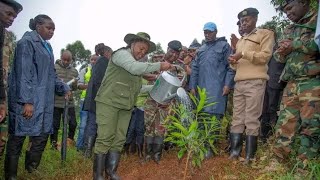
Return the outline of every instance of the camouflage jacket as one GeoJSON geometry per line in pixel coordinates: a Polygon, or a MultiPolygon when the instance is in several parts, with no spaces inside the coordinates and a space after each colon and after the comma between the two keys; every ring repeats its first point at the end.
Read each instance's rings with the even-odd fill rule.
{"type": "Polygon", "coordinates": [[[5,87],[7,88],[7,83],[8,73],[10,69],[10,60],[13,53],[13,44],[10,33],[6,29],[5,31],[4,43],[3,50],[3,78],[5,87]]]}
{"type": "Polygon", "coordinates": [[[0,21],[0,102],[1,104],[5,102],[6,98],[5,91],[5,89],[3,81],[4,77],[3,79],[3,70],[2,59],[3,53],[4,37],[4,28],[2,24],[1,23],[0,21]]]}
{"type": "Polygon", "coordinates": [[[306,78],[319,75],[320,71],[320,65],[319,52],[318,47],[314,40],[315,33],[317,20],[317,13],[313,11],[309,11],[299,22],[288,26],[280,38],[279,41],[286,39],[292,40],[292,52],[286,56],[282,56],[275,50],[274,56],[277,61],[284,63],[286,63],[285,67],[280,78],[284,81],[288,81],[301,78],[306,78]]]}

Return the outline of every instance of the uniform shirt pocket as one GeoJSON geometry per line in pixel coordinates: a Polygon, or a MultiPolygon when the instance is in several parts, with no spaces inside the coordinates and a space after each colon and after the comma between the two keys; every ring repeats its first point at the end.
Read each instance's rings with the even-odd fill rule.
{"type": "Polygon", "coordinates": [[[131,109],[133,105],[132,101],[131,92],[130,94],[131,89],[129,85],[121,82],[116,82],[113,84],[114,86],[113,90],[112,88],[113,96],[114,97],[111,97],[113,105],[119,108],[129,110],[131,109]]]}

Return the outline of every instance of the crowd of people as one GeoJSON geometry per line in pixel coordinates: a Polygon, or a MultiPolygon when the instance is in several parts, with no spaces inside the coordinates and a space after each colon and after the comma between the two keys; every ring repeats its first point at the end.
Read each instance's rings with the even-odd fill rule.
{"type": "MultiPolygon", "coordinates": [[[[285,160],[294,152],[301,161],[320,157],[320,71],[319,48],[314,40],[317,23],[317,12],[310,8],[310,0],[285,0],[279,8],[291,22],[277,38],[275,30],[257,26],[259,11],[255,8],[247,8],[238,13],[238,22],[234,22],[241,37],[231,34],[230,45],[225,37],[218,37],[218,26],[213,22],[205,23],[203,27],[204,39],[201,44],[195,40],[187,47],[177,40],[171,40],[165,53],[158,52],[148,33],[140,32],[135,34],[129,33],[123,38],[127,46],[114,51],[102,42],[95,46],[95,54],[91,55],[89,65],[78,72],[73,65],[73,54],[67,50],[62,51],[60,59],[55,61],[49,40],[54,36],[55,23],[48,15],[40,14],[29,21],[31,31],[27,31],[17,43],[9,76],[7,80],[9,53],[6,41],[7,29],[24,7],[13,0],[0,0],[0,7],[0,60],[0,157],[6,144],[4,171],[6,179],[16,179],[19,159],[24,141],[28,136],[28,144],[25,157],[25,168],[30,174],[38,168],[49,137],[52,150],[58,150],[58,132],[63,113],[68,107],[68,142],[76,144],[76,148],[86,159],[94,156],[93,165],[93,179],[120,179],[117,170],[122,153],[128,155],[131,147],[135,147],[142,162],[153,160],[159,164],[165,147],[164,140],[167,132],[165,125],[173,100],[169,103],[156,102],[149,93],[162,71],[171,71],[179,78],[186,72],[186,81],[182,83],[185,90],[197,97],[197,88],[206,88],[209,103],[216,102],[217,104],[206,107],[203,111],[221,121],[227,110],[228,100],[232,94],[232,118],[229,131],[230,153],[229,159],[236,160],[240,157],[243,145],[245,140],[245,164],[250,164],[255,157],[259,137],[264,144],[272,134],[275,138],[273,152],[276,159],[285,160]],[[75,137],[77,127],[74,92],[80,90],[80,121],[77,141],[75,137]],[[5,130],[8,112],[8,135],[5,130]],[[295,143],[299,144],[297,149],[293,148],[295,143]],[[7,142],[1,140],[7,135],[7,142]]],[[[208,142],[204,145],[206,149],[205,158],[210,159],[215,155],[208,142]]]]}

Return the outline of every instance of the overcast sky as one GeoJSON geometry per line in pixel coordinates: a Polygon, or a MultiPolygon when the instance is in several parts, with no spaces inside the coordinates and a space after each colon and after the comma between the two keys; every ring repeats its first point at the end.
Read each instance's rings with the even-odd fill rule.
{"type": "Polygon", "coordinates": [[[82,41],[86,49],[90,49],[94,54],[94,46],[98,43],[102,42],[109,46],[114,50],[126,45],[123,40],[124,36],[128,33],[136,33],[141,31],[149,33],[151,40],[156,43],[160,42],[165,51],[168,41],[175,39],[181,41],[183,45],[189,46],[193,39],[197,38],[200,42],[203,38],[203,33],[202,28],[205,23],[210,21],[217,23],[218,33],[218,37],[225,36],[229,39],[231,33],[237,33],[237,14],[242,10],[249,7],[254,7],[259,10],[258,25],[262,24],[276,15],[274,8],[270,3],[270,0],[188,0],[159,0],[155,1],[151,0],[89,0],[16,0],[23,5],[24,9],[18,16],[10,29],[16,34],[18,39],[22,38],[23,33],[30,30],[28,26],[29,20],[39,14],[45,14],[50,16],[55,23],[56,27],[55,34],[50,41],[54,50],[55,58],[59,58],[61,49],[66,47],[67,44],[72,43],[78,40],[82,41]]]}

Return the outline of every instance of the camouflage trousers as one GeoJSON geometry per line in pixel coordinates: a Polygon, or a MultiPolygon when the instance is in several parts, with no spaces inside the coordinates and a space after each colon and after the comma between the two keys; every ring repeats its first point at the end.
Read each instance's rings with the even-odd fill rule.
{"type": "Polygon", "coordinates": [[[320,78],[313,78],[311,79],[289,81],[283,93],[282,101],[282,105],[279,118],[276,125],[276,139],[274,151],[275,155],[283,159],[287,159],[288,155],[297,153],[299,159],[303,160],[307,158],[310,159],[319,156],[320,148],[320,78]]]}
{"type": "Polygon", "coordinates": [[[150,98],[146,100],[144,117],[145,121],[145,136],[149,136],[153,137],[157,136],[164,137],[166,130],[164,124],[166,119],[168,115],[169,108],[168,107],[164,108],[160,108],[158,103],[150,98]]]}
{"type": "Polygon", "coordinates": [[[7,142],[8,130],[8,121],[3,121],[5,122],[0,123],[0,159],[3,155],[5,150],[6,140],[7,142]]]}

